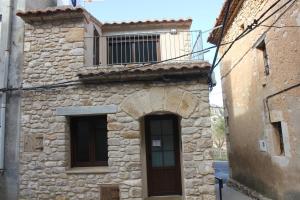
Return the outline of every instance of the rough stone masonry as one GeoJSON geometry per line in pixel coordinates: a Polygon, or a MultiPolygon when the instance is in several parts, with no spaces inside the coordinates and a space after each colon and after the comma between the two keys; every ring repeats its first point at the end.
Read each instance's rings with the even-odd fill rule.
{"type": "MultiPolygon", "coordinates": [[[[39,89],[22,92],[22,106],[20,146],[20,184],[19,199],[25,200],[62,199],[76,200],[81,199],[91,200],[100,198],[100,186],[105,185],[118,185],[120,192],[120,199],[140,200],[145,198],[145,183],[143,157],[141,153],[143,146],[143,136],[142,117],[148,114],[158,112],[174,113],[181,117],[180,123],[182,180],[183,195],[185,200],[204,200],[215,199],[214,184],[214,174],[210,152],[212,146],[207,85],[203,79],[180,82],[150,82],[83,84],[47,89],[39,89]],[[108,167],[91,168],[77,171],[72,169],[70,163],[70,132],[68,116],[56,115],[57,108],[66,107],[77,107],[81,106],[116,106],[116,113],[107,113],[108,141],[108,167]]],[[[86,20],[86,15],[79,13],[74,20],[67,17],[74,13],[66,11],[58,14],[52,13],[51,17],[40,17],[35,13],[22,18],[27,22],[25,32],[23,82],[23,87],[52,84],[61,81],[73,80],[77,78],[77,74],[84,71],[85,48],[84,37],[86,30],[86,23],[92,23],[86,20]]]]}

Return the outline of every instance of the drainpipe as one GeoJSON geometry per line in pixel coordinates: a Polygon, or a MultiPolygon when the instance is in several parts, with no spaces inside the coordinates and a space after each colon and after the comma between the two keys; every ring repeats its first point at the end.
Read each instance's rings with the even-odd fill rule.
{"type": "MultiPolygon", "coordinates": [[[[0,40],[4,41],[4,59],[3,57],[4,68],[3,79],[1,84],[5,90],[6,87],[7,89],[8,83],[8,70],[10,62],[10,49],[11,39],[12,19],[12,6],[13,0],[9,0],[7,7],[7,25],[6,23],[7,29],[7,33],[3,33],[3,38],[0,40]]],[[[0,173],[3,173],[4,168],[4,164],[5,136],[5,125],[6,105],[7,95],[5,91],[3,91],[1,96],[2,96],[1,106],[0,113],[1,111],[0,138],[0,173]]],[[[5,30],[2,27],[2,31],[5,30]]]]}

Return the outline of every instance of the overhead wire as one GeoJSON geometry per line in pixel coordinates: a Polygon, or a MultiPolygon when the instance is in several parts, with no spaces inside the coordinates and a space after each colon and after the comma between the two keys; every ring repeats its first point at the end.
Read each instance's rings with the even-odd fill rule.
{"type": "Polygon", "coordinates": [[[222,60],[232,47],[236,41],[237,41],[244,37],[258,27],[262,25],[262,23],[263,23],[282,9],[288,4],[293,1],[298,1],[296,0],[289,0],[265,18],[260,22],[261,19],[273,8],[282,0],[278,0],[268,8],[258,19],[254,19],[252,24],[248,25],[246,29],[236,37],[236,38],[225,51],[219,59],[217,63],[211,67],[213,71],[214,69],[222,60]]]}
{"type": "Polygon", "coordinates": [[[217,60],[218,53],[220,48],[223,37],[227,22],[229,13],[231,6],[232,0],[229,0],[227,4],[226,11],[224,18],[222,22],[222,26],[220,36],[217,44],[217,48],[215,52],[215,54],[213,60],[212,67],[210,68],[208,80],[209,87],[210,89],[214,86],[211,75],[213,71],[214,68],[213,67],[215,64],[217,60]]]}
{"type": "MultiPolygon", "coordinates": [[[[250,24],[248,27],[251,31],[247,30],[243,31],[242,33],[233,40],[225,43],[222,43],[218,46],[222,46],[230,44],[229,48],[227,49],[215,65],[212,65],[212,70],[210,71],[213,71],[215,67],[219,64],[226,54],[236,41],[240,39],[250,32],[252,31],[259,26],[268,19],[284,7],[293,0],[290,0],[283,5],[270,15],[261,22],[259,24],[258,22],[261,18],[267,14],[267,11],[271,10],[280,0],[278,0],[269,8],[256,20],[255,19],[251,26],[250,24]],[[250,29],[254,24],[256,26],[250,29]]],[[[16,88],[8,88],[0,89],[0,93],[1,92],[23,90],[25,90],[23,91],[29,90],[50,89],[55,88],[72,86],[80,84],[82,84],[82,81],[91,80],[96,80],[96,78],[92,78],[88,77],[90,78],[84,78],[73,80],[65,81],[57,83],[44,85],[27,87],[23,87],[23,86],[16,88]]],[[[162,63],[178,59],[187,56],[199,53],[206,53],[210,50],[214,48],[217,48],[217,46],[210,46],[210,47],[197,51],[188,53],[183,55],[168,59],[152,63],[145,64],[126,69],[124,70],[123,68],[120,72],[128,72],[132,70],[134,70],[138,68],[145,67],[162,63]]],[[[102,76],[106,76],[104,75],[98,75],[97,79],[102,76]]],[[[296,1],[298,0],[294,0],[294,2],[296,1]]],[[[223,25],[222,28],[224,28],[223,25]]]]}

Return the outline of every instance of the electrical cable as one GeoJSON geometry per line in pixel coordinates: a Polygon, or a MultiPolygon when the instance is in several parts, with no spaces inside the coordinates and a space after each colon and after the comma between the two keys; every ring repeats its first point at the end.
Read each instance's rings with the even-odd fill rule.
{"type": "Polygon", "coordinates": [[[262,25],[260,26],[271,28],[300,28],[300,26],[288,26],[290,25],[284,26],[280,26],[266,25],[262,25]]]}
{"type": "Polygon", "coordinates": [[[242,39],[240,38],[244,37],[258,27],[267,20],[278,12],[288,4],[293,1],[295,2],[298,0],[289,0],[277,9],[271,14],[264,19],[262,20],[264,21],[259,22],[262,18],[262,17],[266,15],[267,11],[269,11],[277,5],[281,0],[279,0],[272,4],[270,8],[262,14],[259,18],[254,20],[252,24],[248,26],[247,27],[242,33],[237,36],[237,37],[230,45],[219,59],[217,63],[211,67],[213,71],[216,66],[217,66],[229,51],[237,40],[242,39]]]}
{"type": "MultiPolygon", "coordinates": [[[[87,78],[84,78],[79,80],[79,79],[61,82],[59,83],[45,85],[28,87],[10,88],[0,89],[0,92],[10,91],[23,90],[29,90],[48,89],[62,87],[66,87],[80,84],[85,80],[95,80],[95,78],[91,79],[87,78]]],[[[289,0],[288,2],[287,2],[282,6],[270,15],[259,24],[255,24],[258,23],[255,19],[253,24],[257,25],[253,28],[247,33],[245,33],[249,30],[246,30],[238,36],[232,41],[220,44],[220,46],[222,46],[230,44],[230,46],[227,50],[219,60],[213,67],[212,65],[212,71],[220,62],[225,55],[237,40],[241,39],[243,37],[257,27],[284,7],[290,2],[293,0],[289,0]]],[[[210,46],[210,47],[197,51],[189,53],[176,57],[157,62],[153,63],[144,64],[144,65],[135,66],[130,69],[119,71],[122,72],[126,72],[137,69],[137,68],[149,66],[158,64],[163,63],[169,61],[176,60],[176,59],[195,54],[200,53],[205,53],[209,51],[209,50],[218,47],[216,46],[210,46]]],[[[279,0],[274,3],[278,4],[277,3],[282,0],[279,0]]],[[[267,12],[265,12],[261,15],[264,16],[267,12]]],[[[274,4],[270,7],[272,8],[275,6],[274,4]]],[[[249,28],[253,26],[254,25],[246,27],[249,28]]],[[[105,75],[100,75],[96,78],[99,78],[99,76],[103,76],[105,75]]],[[[269,7],[268,11],[271,9],[269,7]]],[[[261,19],[262,17],[258,18],[261,19]]]]}
{"type": "Polygon", "coordinates": [[[217,49],[216,49],[213,61],[212,66],[210,69],[208,80],[209,87],[210,91],[214,85],[212,82],[211,74],[212,74],[217,58],[218,54],[220,48],[224,33],[227,22],[230,9],[232,1],[233,0],[229,0],[227,4],[226,11],[222,24],[221,34],[220,35],[217,45],[217,49]]]}
{"type": "MultiPolygon", "coordinates": [[[[80,84],[84,81],[95,80],[102,76],[106,76],[101,74],[97,76],[99,77],[80,78],[82,79],[71,80],[58,83],[51,84],[38,86],[26,87],[12,88],[0,89],[0,93],[1,92],[11,91],[24,90],[22,91],[29,90],[50,89],[55,88],[72,86],[80,84]]],[[[179,56],[175,58],[168,59],[161,61],[156,62],[138,66],[136,67],[132,67],[132,69],[129,69],[117,71],[115,72],[129,72],[138,68],[145,67],[162,63],[176,59],[190,55],[198,53],[205,53],[209,51],[211,49],[216,48],[216,46],[211,46],[207,48],[205,48],[205,49],[189,53],[179,56]]]]}

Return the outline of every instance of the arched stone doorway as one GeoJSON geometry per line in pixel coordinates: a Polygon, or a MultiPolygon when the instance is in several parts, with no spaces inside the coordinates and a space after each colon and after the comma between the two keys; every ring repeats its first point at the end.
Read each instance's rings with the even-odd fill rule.
{"type": "Polygon", "coordinates": [[[144,117],[144,126],[146,154],[147,182],[148,196],[182,195],[181,172],[180,140],[179,125],[179,116],[172,114],[151,114],[144,117]]]}
{"type": "Polygon", "coordinates": [[[183,154],[180,147],[186,145],[181,142],[182,138],[181,133],[181,120],[187,122],[196,109],[199,104],[200,100],[197,96],[183,89],[176,87],[153,87],[151,88],[142,90],[134,93],[125,98],[121,104],[120,109],[125,112],[137,121],[140,121],[141,141],[141,154],[142,172],[143,176],[142,180],[143,190],[143,198],[151,196],[178,195],[184,196],[185,190],[184,186],[185,182],[183,163],[182,158],[183,154]],[[161,135],[161,139],[156,139],[151,136],[156,134],[152,132],[150,127],[154,120],[164,124],[163,120],[169,121],[166,126],[173,126],[173,130],[162,128],[159,131],[161,135]],[[171,132],[167,137],[173,137],[174,140],[167,140],[167,142],[173,141],[171,149],[165,152],[164,139],[162,138],[165,132],[171,132]],[[161,149],[155,154],[161,154],[161,158],[154,158],[157,160],[153,160],[152,146],[155,149],[161,149]],[[163,154],[169,154],[170,155],[164,158],[163,154]]]}

